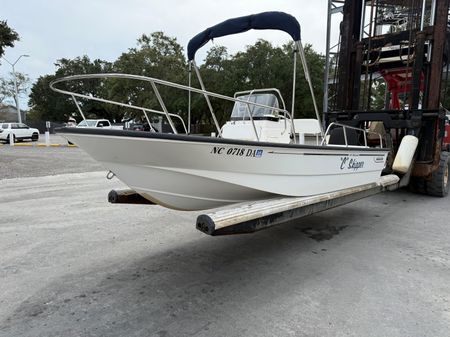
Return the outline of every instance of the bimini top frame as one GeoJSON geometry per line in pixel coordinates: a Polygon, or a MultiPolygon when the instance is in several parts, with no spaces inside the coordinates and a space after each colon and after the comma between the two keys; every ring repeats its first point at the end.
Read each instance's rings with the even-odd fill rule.
{"type": "MultiPolygon", "coordinates": [[[[301,41],[301,30],[300,25],[294,17],[284,12],[264,12],[257,14],[229,19],[207,29],[198,34],[191,39],[188,44],[189,76],[189,87],[191,87],[192,66],[193,67],[200,84],[202,90],[206,90],[199,71],[194,59],[197,51],[209,41],[215,38],[230,35],[241,33],[253,29],[261,30],[266,29],[282,30],[291,36],[295,43],[294,54],[293,84],[291,109],[292,129],[293,134],[295,134],[293,119],[294,119],[296,76],[297,53],[299,54],[307,82],[309,86],[317,120],[321,120],[318,110],[308,69],[304,50],[301,41]]],[[[221,136],[220,128],[209,99],[205,94],[206,101],[212,115],[220,136],[221,136]]],[[[188,132],[190,127],[191,113],[191,94],[189,91],[188,122],[188,132]]],[[[322,136],[324,135],[323,128],[319,122],[322,136]]]]}
{"type": "Polygon", "coordinates": [[[195,36],[188,42],[188,60],[193,61],[195,57],[195,53],[208,42],[214,38],[241,33],[253,29],[260,30],[271,29],[284,31],[290,35],[294,41],[300,41],[301,37],[301,30],[299,22],[292,16],[283,12],[265,12],[257,14],[229,19],[206,29],[195,36]]]}

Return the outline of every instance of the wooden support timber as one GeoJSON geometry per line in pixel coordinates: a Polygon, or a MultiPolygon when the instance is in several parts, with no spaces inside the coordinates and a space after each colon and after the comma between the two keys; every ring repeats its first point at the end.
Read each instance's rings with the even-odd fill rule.
{"type": "Polygon", "coordinates": [[[108,194],[108,201],[111,203],[117,204],[121,203],[130,204],[150,204],[150,205],[154,204],[154,203],[146,199],[137,193],[133,190],[129,189],[124,189],[120,190],[111,190],[108,194]]]}
{"type": "Polygon", "coordinates": [[[211,213],[198,216],[196,226],[201,231],[212,236],[233,234],[252,233],[273,226],[342,205],[388,190],[396,190],[399,186],[399,177],[392,174],[381,177],[378,182],[346,189],[334,192],[307,197],[287,197],[258,201],[251,203],[239,204],[231,208],[220,209],[211,213]]]}

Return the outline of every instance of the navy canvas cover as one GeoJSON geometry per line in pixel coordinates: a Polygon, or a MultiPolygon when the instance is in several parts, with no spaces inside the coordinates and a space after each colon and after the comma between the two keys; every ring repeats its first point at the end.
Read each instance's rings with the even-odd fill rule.
{"type": "Polygon", "coordinates": [[[266,12],[230,19],[211,27],[198,34],[191,39],[188,44],[188,60],[190,61],[194,59],[196,51],[212,39],[218,37],[235,34],[247,31],[251,29],[272,29],[284,31],[290,35],[294,41],[300,41],[300,25],[294,17],[286,13],[273,11],[271,12],[266,12]]]}

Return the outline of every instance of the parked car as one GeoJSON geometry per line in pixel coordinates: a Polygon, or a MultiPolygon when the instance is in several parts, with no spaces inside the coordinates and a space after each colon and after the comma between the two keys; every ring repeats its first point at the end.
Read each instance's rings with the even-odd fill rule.
{"type": "Polygon", "coordinates": [[[112,125],[109,120],[105,119],[87,119],[82,121],[75,127],[86,128],[96,128],[115,129],[123,129],[123,125],[112,125]]]}
{"type": "Polygon", "coordinates": [[[35,128],[31,128],[25,124],[21,123],[0,123],[0,141],[9,142],[11,134],[13,137],[14,141],[29,139],[32,141],[38,141],[39,137],[39,130],[35,128]]]}

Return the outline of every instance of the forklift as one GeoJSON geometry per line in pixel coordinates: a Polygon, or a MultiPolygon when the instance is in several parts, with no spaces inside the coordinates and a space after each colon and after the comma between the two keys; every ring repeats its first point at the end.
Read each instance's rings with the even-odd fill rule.
{"type": "Polygon", "coordinates": [[[326,67],[324,82],[324,121],[326,125],[335,122],[356,127],[375,129],[383,134],[385,145],[392,149],[384,174],[395,173],[401,177],[400,186],[408,186],[413,191],[439,197],[445,197],[449,191],[448,177],[449,173],[448,112],[445,108],[450,103],[449,72],[450,37],[449,14],[449,0],[356,0],[334,1],[330,0],[328,13],[326,67]],[[396,170],[394,160],[405,137],[417,139],[412,164],[408,171],[396,170]],[[342,19],[339,28],[339,34],[333,34],[332,22],[335,15],[340,15],[342,19]],[[339,40],[332,44],[333,36],[339,40]]]}

